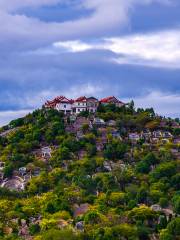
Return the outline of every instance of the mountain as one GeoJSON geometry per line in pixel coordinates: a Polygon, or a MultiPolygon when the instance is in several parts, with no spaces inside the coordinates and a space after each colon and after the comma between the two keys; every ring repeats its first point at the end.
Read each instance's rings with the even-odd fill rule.
{"type": "Polygon", "coordinates": [[[119,107],[113,104],[100,105],[95,113],[85,111],[75,115],[66,115],[56,110],[43,107],[24,117],[13,121],[7,126],[0,128],[0,239],[64,240],[68,239],[87,240],[144,240],[149,239],[156,240],[175,240],[180,238],[180,127],[179,120],[167,119],[156,115],[153,109],[134,109],[133,101],[129,104],[119,107]]]}

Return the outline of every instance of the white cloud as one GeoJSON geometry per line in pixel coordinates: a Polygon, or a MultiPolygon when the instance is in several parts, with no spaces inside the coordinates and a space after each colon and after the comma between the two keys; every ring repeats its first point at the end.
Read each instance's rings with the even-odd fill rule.
{"type": "MultiPolygon", "coordinates": [[[[174,117],[180,117],[180,95],[178,94],[167,93],[163,93],[159,91],[153,91],[143,96],[138,97],[134,98],[135,103],[136,107],[141,107],[146,108],[153,107],[155,110],[155,112],[163,116],[176,118],[174,117]]],[[[128,102],[129,101],[128,99],[124,99],[124,101],[128,102]]]]}
{"type": "Polygon", "coordinates": [[[1,127],[8,124],[10,121],[18,118],[23,117],[27,114],[33,111],[31,110],[20,110],[16,111],[0,111],[0,127],[1,127]]]}
{"type": "MultiPolygon", "coordinates": [[[[124,59],[125,63],[129,61],[130,64],[145,64],[145,65],[160,66],[171,67],[176,68],[176,67],[180,68],[180,30],[173,31],[167,31],[155,33],[140,35],[129,36],[122,38],[116,38],[108,39],[109,45],[104,47],[117,54],[123,54],[126,58],[124,59]]],[[[116,63],[123,63],[123,57],[115,58],[116,63]]]]}
{"type": "MultiPolygon", "coordinates": [[[[18,97],[13,95],[9,93],[7,96],[9,101],[11,102],[15,102],[19,109],[24,109],[24,108],[34,110],[32,109],[41,108],[44,103],[48,100],[52,100],[54,98],[58,96],[63,95],[69,98],[75,98],[81,96],[85,96],[83,95],[90,96],[92,95],[97,96],[103,94],[103,92],[107,90],[106,86],[101,84],[102,83],[95,83],[93,84],[89,82],[85,83],[80,83],[76,85],[73,85],[67,88],[68,89],[62,88],[57,89],[51,88],[48,89],[50,90],[45,90],[37,92],[37,90],[35,93],[31,91],[26,94],[26,95],[22,96],[22,95],[18,97]]],[[[11,115],[11,111],[9,112],[5,112],[7,117],[10,113],[11,115]]],[[[3,117],[3,112],[0,112],[0,118],[3,117]]],[[[22,110],[22,113],[23,113],[24,110],[22,110]]],[[[16,113],[16,112],[17,111],[13,112],[16,113]]]]}
{"type": "Polygon", "coordinates": [[[91,96],[96,96],[104,92],[106,88],[104,85],[100,84],[98,85],[97,83],[91,84],[92,83],[88,83],[84,84],[80,84],[76,86],[72,86],[68,91],[64,91],[64,93],[62,93],[70,98],[75,98],[81,96],[89,96],[93,95],[91,96]]]}
{"type": "Polygon", "coordinates": [[[3,10],[9,11],[14,10],[16,10],[20,8],[27,7],[35,7],[47,5],[51,5],[56,4],[60,2],[62,2],[62,0],[15,0],[11,1],[7,0],[0,0],[0,9],[3,10]]]}
{"type": "Polygon", "coordinates": [[[9,44],[15,47],[15,49],[20,48],[39,46],[50,43],[59,39],[63,40],[66,39],[78,38],[82,36],[91,36],[95,34],[101,36],[114,29],[120,29],[128,24],[130,20],[129,17],[131,9],[136,5],[143,5],[150,4],[154,2],[159,2],[163,4],[167,4],[167,2],[174,2],[169,0],[98,0],[77,0],[76,2],[72,0],[12,0],[14,1],[6,0],[0,0],[0,33],[1,37],[0,42],[2,43],[9,44]],[[92,10],[92,13],[84,17],[73,20],[68,20],[64,22],[47,22],[37,19],[39,18],[28,17],[24,14],[19,14],[15,11],[20,8],[27,7],[40,7],[46,5],[53,5],[59,3],[67,3],[75,5],[77,8],[88,9],[92,10]]]}
{"type": "Polygon", "coordinates": [[[110,60],[115,62],[119,64],[129,64],[144,65],[156,67],[161,67],[180,68],[180,29],[176,30],[172,30],[153,33],[134,35],[112,38],[104,39],[104,41],[99,44],[89,44],[79,41],[75,41],[59,42],[54,44],[55,50],[54,48],[54,52],[57,52],[58,48],[63,48],[71,52],[80,52],[89,50],[94,49],[104,50],[108,50],[116,54],[114,58],[110,60]]]}
{"type": "Polygon", "coordinates": [[[71,52],[81,52],[86,51],[94,48],[92,47],[94,46],[89,45],[91,44],[84,43],[78,40],[77,41],[73,41],[59,42],[54,43],[53,46],[56,48],[63,48],[69,50],[71,52]]]}

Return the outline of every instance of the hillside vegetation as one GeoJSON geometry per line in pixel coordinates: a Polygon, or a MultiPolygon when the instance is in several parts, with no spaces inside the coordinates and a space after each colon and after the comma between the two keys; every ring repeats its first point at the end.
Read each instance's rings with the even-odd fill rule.
{"type": "Polygon", "coordinates": [[[17,240],[23,239],[46,240],[146,240],[180,240],[180,132],[179,119],[173,120],[156,116],[153,109],[135,109],[132,101],[128,106],[119,108],[114,105],[99,106],[96,114],[82,113],[75,118],[66,116],[55,110],[49,110],[44,108],[37,110],[23,118],[12,121],[9,125],[0,129],[0,239],[17,240]]]}

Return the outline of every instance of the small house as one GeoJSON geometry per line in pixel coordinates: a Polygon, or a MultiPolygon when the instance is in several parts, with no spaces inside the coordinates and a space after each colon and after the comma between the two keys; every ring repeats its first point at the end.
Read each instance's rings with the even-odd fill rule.
{"type": "Polygon", "coordinates": [[[131,141],[133,141],[138,142],[136,141],[140,140],[140,135],[137,133],[129,133],[129,136],[128,136],[131,141]]]}
{"type": "Polygon", "coordinates": [[[72,106],[74,102],[72,99],[69,99],[64,96],[59,96],[57,97],[53,100],[52,101],[48,101],[45,103],[45,107],[48,108],[52,108],[64,113],[65,114],[71,114],[72,112],[72,106]]]}
{"type": "Polygon", "coordinates": [[[113,171],[112,170],[111,164],[110,163],[105,161],[103,165],[104,169],[108,171],[109,172],[113,171]]]}
{"type": "Polygon", "coordinates": [[[70,118],[70,122],[75,122],[76,120],[76,115],[71,115],[70,118]]]}
{"type": "Polygon", "coordinates": [[[91,97],[87,98],[87,110],[91,113],[95,113],[97,110],[99,103],[98,99],[97,99],[94,97],[91,97]]]}
{"type": "Polygon", "coordinates": [[[152,135],[150,131],[143,131],[141,135],[141,137],[145,139],[145,140],[149,140],[150,139],[152,135]]]}
{"type": "Polygon", "coordinates": [[[153,144],[157,144],[159,142],[159,138],[157,138],[153,137],[152,139],[151,137],[151,143],[153,144]]]}
{"type": "Polygon", "coordinates": [[[161,211],[162,209],[160,205],[159,204],[155,204],[151,206],[151,209],[154,211],[161,211]]]}
{"type": "Polygon", "coordinates": [[[166,144],[169,143],[169,139],[165,138],[164,138],[161,140],[162,144],[166,144]]]}
{"type": "Polygon", "coordinates": [[[77,222],[75,226],[77,230],[82,231],[84,231],[84,222],[82,221],[78,222],[77,222]]]}
{"type": "Polygon", "coordinates": [[[109,120],[107,123],[107,125],[111,127],[115,127],[116,125],[116,121],[114,120],[109,120]]]}
{"type": "Polygon", "coordinates": [[[77,114],[83,112],[83,111],[87,111],[87,98],[84,96],[78,98],[74,101],[73,106],[73,112],[77,114]]]}
{"type": "Polygon", "coordinates": [[[51,148],[47,146],[48,147],[44,147],[41,149],[42,153],[42,157],[45,158],[51,158],[51,152],[52,152],[51,148]]]}
{"type": "Polygon", "coordinates": [[[105,126],[105,121],[102,119],[98,118],[94,118],[93,124],[97,126],[97,127],[101,127],[105,126]]]}
{"type": "Polygon", "coordinates": [[[173,136],[171,133],[166,131],[167,132],[163,132],[162,135],[163,138],[168,139],[172,138],[173,136]]]}
{"type": "Polygon", "coordinates": [[[27,173],[27,171],[26,167],[22,167],[20,168],[19,169],[19,174],[23,176],[27,173]]]}
{"type": "Polygon", "coordinates": [[[159,138],[158,139],[162,137],[162,132],[160,131],[154,131],[153,133],[153,137],[155,138],[159,138]]]}
{"type": "Polygon", "coordinates": [[[172,124],[172,128],[180,128],[180,123],[174,121],[172,124]]]}
{"type": "Polygon", "coordinates": [[[107,97],[100,100],[100,103],[103,105],[114,104],[118,107],[121,107],[125,105],[124,103],[119,100],[115,97],[113,96],[109,96],[111,97],[107,97]]]}

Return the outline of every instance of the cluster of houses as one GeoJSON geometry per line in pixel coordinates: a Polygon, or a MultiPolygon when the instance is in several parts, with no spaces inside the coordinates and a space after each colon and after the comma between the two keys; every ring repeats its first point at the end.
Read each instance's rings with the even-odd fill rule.
{"type": "Polygon", "coordinates": [[[144,131],[140,133],[129,133],[129,139],[133,142],[135,143],[141,139],[143,139],[147,142],[153,143],[155,144],[159,142],[161,140],[163,144],[167,143],[173,139],[173,135],[168,131],[163,131],[157,130],[152,132],[147,130],[144,131]]]}
{"type": "Polygon", "coordinates": [[[57,97],[51,101],[47,101],[44,106],[47,108],[50,108],[55,109],[62,112],[66,114],[77,114],[84,111],[88,111],[92,113],[94,113],[96,112],[98,107],[100,104],[105,105],[110,104],[114,104],[118,107],[121,107],[125,105],[125,104],[115,97],[113,96],[107,97],[100,100],[94,97],[87,97],[83,96],[78,98],[74,100],[72,99],[68,99],[67,97],[63,96],[59,96],[57,97]]]}

